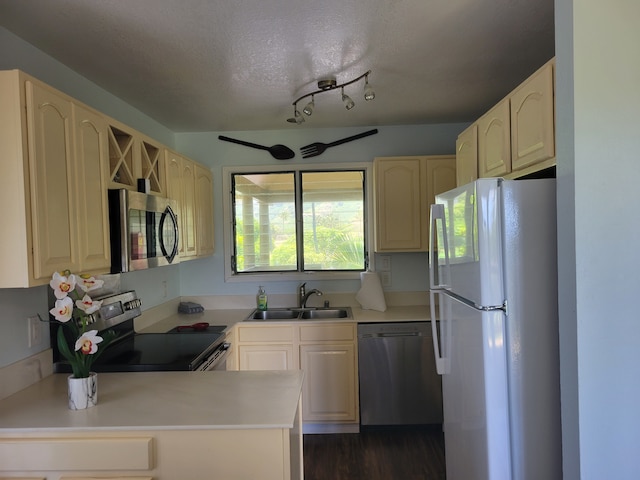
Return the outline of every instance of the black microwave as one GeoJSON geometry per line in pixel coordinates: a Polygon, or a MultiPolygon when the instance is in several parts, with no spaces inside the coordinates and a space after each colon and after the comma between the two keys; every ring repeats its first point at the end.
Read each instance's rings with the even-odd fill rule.
{"type": "Polygon", "coordinates": [[[109,207],[111,250],[111,273],[127,272],[178,263],[179,259],[178,254],[178,241],[179,237],[176,201],[154,195],[123,189],[109,190],[109,207]]]}

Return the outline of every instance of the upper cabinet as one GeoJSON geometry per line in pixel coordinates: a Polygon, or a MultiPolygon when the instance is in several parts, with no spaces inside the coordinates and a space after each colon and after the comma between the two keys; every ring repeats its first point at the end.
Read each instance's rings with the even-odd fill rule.
{"type": "Polygon", "coordinates": [[[167,178],[167,197],[177,201],[179,206],[178,221],[180,230],[179,241],[179,253],[181,261],[193,259],[211,255],[214,249],[213,232],[213,179],[211,171],[207,168],[169,149],[165,149],[165,166],[167,178]]]}
{"type": "Polygon", "coordinates": [[[485,114],[460,135],[457,142],[458,187],[475,179],[468,173],[474,169],[473,158],[477,159],[477,171],[479,177],[494,177],[517,178],[555,165],[555,114],[554,75],[555,59],[552,59],[485,114]],[[474,137],[473,129],[478,131],[474,137]]]}
{"type": "Polygon", "coordinates": [[[163,159],[164,148],[161,144],[112,119],[109,123],[109,165],[110,181],[109,188],[115,189],[122,188],[138,191],[137,179],[145,179],[149,181],[149,189],[148,193],[162,195],[166,195],[163,159]]]}
{"type": "Polygon", "coordinates": [[[6,207],[3,217],[0,288],[25,287],[47,284],[54,272],[66,269],[96,273],[108,273],[110,268],[110,248],[108,230],[106,124],[99,115],[63,94],[16,70],[0,72],[0,97],[3,108],[0,114],[0,150],[3,160],[0,165],[1,190],[0,197],[6,207]]]}
{"type": "Polygon", "coordinates": [[[409,157],[378,157],[374,161],[375,203],[375,220],[376,252],[421,252],[428,251],[428,238],[429,206],[435,201],[435,195],[456,187],[456,156],[411,156],[409,157]]]}
{"type": "Polygon", "coordinates": [[[472,182],[478,178],[478,125],[474,123],[459,135],[456,144],[456,177],[458,186],[472,182]]]}
{"type": "Polygon", "coordinates": [[[510,97],[512,170],[521,170],[534,164],[555,158],[554,113],[554,62],[549,62],[513,92],[510,97]]]}

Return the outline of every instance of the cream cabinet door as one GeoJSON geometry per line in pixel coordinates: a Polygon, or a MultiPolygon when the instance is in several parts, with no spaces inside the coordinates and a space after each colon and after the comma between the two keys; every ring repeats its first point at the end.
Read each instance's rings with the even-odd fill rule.
{"type": "Polygon", "coordinates": [[[303,422],[324,422],[328,421],[341,422],[354,422],[358,420],[356,369],[356,353],[354,344],[313,344],[300,346],[300,367],[305,373],[305,378],[302,397],[303,401],[303,422]]]}
{"type": "Polygon", "coordinates": [[[508,99],[504,99],[478,120],[478,153],[479,175],[481,178],[488,177],[493,177],[505,175],[511,171],[510,123],[510,116],[509,103],[508,99]]]}
{"type": "Polygon", "coordinates": [[[446,157],[432,157],[428,158],[423,169],[423,182],[425,186],[425,192],[423,196],[425,200],[423,228],[423,234],[426,239],[425,241],[428,249],[428,234],[430,205],[435,204],[435,196],[446,191],[456,188],[456,159],[453,155],[446,157]]]}
{"type": "Polygon", "coordinates": [[[376,251],[380,252],[403,251],[420,251],[425,249],[422,226],[423,216],[421,197],[421,177],[420,173],[422,161],[420,157],[377,158],[374,165],[376,205],[376,251]]]}
{"type": "Polygon", "coordinates": [[[184,216],[182,212],[183,208],[183,196],[182,167],[182,157],[166,148],[165,153],[166,190],[168,198],[177,202],[179,212],[175,212],[178,218],[179,234],[179,256],[184,257],[184,216]]]}
{"type": "Polygon", "coordinates": [[[195,176],[196,219],[196,250],[199,257],[213,254],[214,248],[214,232],[213,209],[213,174],[208,168],[196,163],[195,176]]]}
{"type": "Polygon", "coordinates": [[[512,169],[515,171],[536,163],[555,157],[554,112],[554,90],[553,61],[545,65],[514,91],[510,98],[511,104],[511,137],[512,169]]]}
{"type": "Polygon", "coordinates": [[[183,201],[181,209],[183,218],[182,222],[183,228],[183,249],[185,258],[195,257],[197,254],[197,244],[196,227],[197,223],[196,216],[196,205],[197,201],[195,187],[195,177],[196,179],[195,163],[188,159],[182,158],[181,176],[183,187],[183,201]]]}
{"type": "Polygon", "coordinates": [[[33,277],[37,281],[49,278],[54,272],[67,269],[79,271],[77,240],[77,220],[75,215],[70,215],[71,210],[76,208],[78,199],[74,181],[73,166],[72,125],[72,103],[54,90],[26,80],[26,91],[31,199],[31,214],[33,242],[33,277]]]}
{"type": "Polygon", "coordinates": [[[239,370],[286,370],[293,369],[293,345],[238,345],[239,370]]]}
{"type": "Polygon", "coordinates": [[[478,178],[478,126],[474,123],[459,135],[456,142],[456,186],[461,186],[474,181],[478,178]]]}
{"type": "Polygon", "coordinates": [[[74,209],[77,219],[79,246],[78,253],[81,272],[98,271],[107,272],[110,268],[110,245],[108,199],[107,193],[108,175],[108,126],[105,118],[89,109],[73,104],[73,112],[75,153],[74,157],[75,187],[77,194],[77,200],[74,209]]]}

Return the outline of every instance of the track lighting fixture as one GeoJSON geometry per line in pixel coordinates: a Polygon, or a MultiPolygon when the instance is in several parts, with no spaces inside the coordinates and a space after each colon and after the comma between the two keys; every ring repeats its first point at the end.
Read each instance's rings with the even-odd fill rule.
{"type": "Polygon", "coordinates": [[[340,88],[342,100],[346,109],[350,110],[355,107],[355,103],[344,91],[344,87],[354,83],[364,78],[365,79],[364,92],[364,97],[367,102],[375,98],[375,93],[368,81],[368,77],[371,73],[371,69],[362,75],[352,80],[339,85],[334,78],[321,79],[317,82],[318,90],[304,95],[300,97],[293,102],[294,112],[294,116],[286,120],[291,123],[300,124],[304,122],[304,118],[297,108],[298,103],[307,97],[311,97],[309,103],[303,108],[302,112],[307,116],[311,116],[315,108],[314,97],[315,95],[340,88]]]}

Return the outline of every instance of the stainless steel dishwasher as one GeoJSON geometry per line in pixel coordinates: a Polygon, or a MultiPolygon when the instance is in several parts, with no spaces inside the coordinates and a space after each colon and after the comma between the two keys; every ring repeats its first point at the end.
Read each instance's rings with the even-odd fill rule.
{"type": "Polygon", "coordinates": [[[441,378],[436,372],[430,322],[408,322],[404,323],[367,323],[358,325],[359,389],[360,387],[360,419],[362,426],[441,424],[443,420],[441,378]]]}

